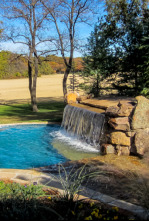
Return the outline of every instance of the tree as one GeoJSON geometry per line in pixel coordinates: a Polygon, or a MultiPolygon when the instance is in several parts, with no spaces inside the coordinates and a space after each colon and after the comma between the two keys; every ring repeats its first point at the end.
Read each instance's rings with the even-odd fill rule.
{"type": "MultiPolygon", "coordinates": [[[[0,40],[2,38],[3,28],[0,26],[0,40]]],[[[2,20],[1,22],[0,20],[0,24],[1,26],[3,24],[2,20]]]]}
{"type": "Polygon", "coordinates": [[[95,25],[94,31],[93,31],[88,39],[88,42],[86,46],[86,53],[84,56],[84,70],[83,75],[87,77],[91,76],[90,77],[93,81],[90,92],[94,94],[95,97],[98,97],[100,92],[100,83],[108,74],[113,72],[116,68],[118,57],[115,52],[115,55],[113,55],[113,52],[110,47],[110,41],[105,34],[103,30],[105,26],[105,22],[101,21],[99,23],[95,25]]]}
{"type": "Polygon", "coordinates": [[[106,28],[107,37],[111,40],[111,46],[121,53],[120,61],[121,65],[121,70],[124,74],[123,73],[123,81],[128,82],[133,80],[134,95],[139,94],[144,86],[146,77],[145,70],[141,69],[142,64],[145,62],[144,50],[141,50],[143,42],[143,38],[149,36],[148,8],[148,0],[130,0],[132,1],[124,0],[118,1],[110,0],[106,0],[107,8],[107,14],[106,19],[107,23],[106,28]],[[130,73],[126,75],[125,73],[130,73]]]}
{"type": "Polygon", "coordinates": [[[122,0],[118,1],[112,0],[106,0],[106,14],[102,20],[101,19],[98,26],[97,24],[96,30],[90,38],[89,45],[91,49],[92,69],[100,69],[100,73],[106,72],[109,74],[114,73],[121,72],[122,80],[119,80],[119,82],[116,82],[112,85],[119,90],[121,94],[128,93],[128,88],[133,89],[133,95],[139,94],[146,83],[147,71],[148,48],[146,43],[148,38],[149,32],[149,27],[148,16],[149,10],[147,6],[147,0],[122,0]],[[121,85],[125,83],[124,87],[121,85]]]}
{"type": "Polygon", "coordinates": [[[39,65],[39,71],[40,75],[47,75],[54,74],[54,71],[51,67],[49,62],[45,61],[44,62],[44,57],[42,62],[41,60],[41,63],[39,65]]]}
{"type": "Polygon", "coordinates": [[[9,70],[8,72],[9,64],[10,52],[2,51],[0,53],[0,77],[1,79],[5,78],[8,74],[9,70]]]}
{"type": "Polygon", "coordinates": [[[141,40],[141,46],[139,47],[140,53],[141,53],[143,58],[142,60],[143,60],[141,64],[139,66],[140,72],[143,73],[142,79],[139,81],[142,81],[141,90],[142,88],[141,94],[149,97],[149,10],[146,10],[144,16],[145,17],[143,25],[144,29],[144,36],[141,40]]]}
{"type": "Polygon", "coordinates": [[[47,40],[45,35],[43,35],[43,29],[42,31],[42,36],[40,32],[44,25],[48,14],[48,12],[44,10],[41,6],[42,6],[39,0],[8,0],[7,2],[3,0],[2,4],[5,14],[10,24],[14,24],[15,28],[14,28],[8,33],[7,31],[8,39],[10,39],[15,43],[20,43],[27,46],[28,50],[28,69],[29,85],[29,89],[31,97],[31,103],[33,111],[37,112],[38,110],[37,106],[36,93],[37,80],[38,72],[38,59],[39,45],[47,40]]]}
{"type": "Polygon", "coordinates": [[[49,20],[53,22],[58,36],[58,40],[57,44],[62,56],[64,61],[65,67],[65,71],[63,81],[63,90],[64,98],[67,93],[67,80],[68,76],[71,71],[73,65],[74,51],[78,46],[78,44],[77,40],[78,40],[76,31],[78,23],[87,23],[95,11],[95,7],[97,10],[97,5],[95,0],[59,0],[55,1],[47,0],[41,0],[42,3],[46,9],[50,14],[50,16],[49,20]]]}

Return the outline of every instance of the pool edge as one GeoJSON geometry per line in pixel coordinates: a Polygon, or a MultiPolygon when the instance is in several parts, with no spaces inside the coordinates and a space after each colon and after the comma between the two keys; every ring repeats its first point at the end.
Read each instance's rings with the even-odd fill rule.
{"type": "Polygon", "coordinates": [[[4,125],[8,126],[19,125],[25,125],[29,124],[34,125],[34,124],[39,125],[37,124],[41,125],[39,124],[48,125],[54,124],[61,125],[61,122],[24,122],[22,123],[18,123],[4,124],[0,124],[0,126],[6,126],[4,125]]]}

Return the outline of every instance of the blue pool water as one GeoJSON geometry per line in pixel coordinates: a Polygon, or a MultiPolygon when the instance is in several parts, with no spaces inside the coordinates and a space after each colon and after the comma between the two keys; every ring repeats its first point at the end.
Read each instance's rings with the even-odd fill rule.
{"type": "Polygon", "coordinates": [[[54,138],[52,134],[58,132],[61,126],[53,125],[39,125],[33,124],[35,125],[25,125],[5,126],[1,126],[0,129],[0,168],[12,168],[25,169],[32,168],[60,163],[67,161],[67,159],[54,148],[52,144],[54,138]]]}

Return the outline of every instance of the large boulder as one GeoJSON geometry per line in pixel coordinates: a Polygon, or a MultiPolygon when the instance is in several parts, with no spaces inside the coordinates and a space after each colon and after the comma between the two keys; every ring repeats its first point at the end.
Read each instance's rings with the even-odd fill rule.
{"type": "Polygon", "coordinates": [[[137,131],[135,135],[134,142],[136,148],[136,152],[141,155],[144,155],[145,152],[149,151],[149,128],[145,128],[147,129],[143,129],[137,130],[137,131]]]}
{"type": "Polygon", "coordinates": [[[137,96],[139,97],[136,97],[138,103],[135,109],[134,114],[132,120],[132,129],[136,130],[139,129],[149,128],[149,99],[146,98],[142,96],[137,96]]]}

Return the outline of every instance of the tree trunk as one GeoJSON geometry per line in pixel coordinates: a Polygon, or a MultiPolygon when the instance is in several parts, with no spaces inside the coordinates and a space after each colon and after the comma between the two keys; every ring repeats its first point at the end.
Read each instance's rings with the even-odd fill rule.
{"type": "Polygon", "coordinates": [[[38,70],[38,60],[36,52],[34,55],[34,64],[35,74],[33,79],[32,94],[33,95],[32,98],[33,98],[32,101],[32,108],[34,112],[38,112],[37,104],[36,93],[37,84],[38,70]]]}
{"type": "MultiPolygon", "coordinates": [[[[29,82],[29,86],[30,96],[32,97],[32,65],[29,57],[28,64],[28,72],[29,82]]],[[[32,100],[32,98],[30,99],[32,100]]]]}
{"type": "Polygon", "coordinates": [[[33,112],[38,112],[37,104],[36,93],[36,82],[37,80],[36,79],[38,78],[34,77],[33,82],[32,93],[31,100],[32,108],[33,112]]]}
{"type": "Polygon", "coordinates": [[[69,67],[67,67],[64,74],[63,81],[63,90],[64,100],[66,101],[67,87],[67,79],[69,74],[71,70],[71,68],[69,67]]]}
{"type": "Polygon", "coordinates": [[[33,76],[32,71],[32,66],[31,55],[28,62],[28,70],[29,84],[29,88],[31,99],[31,103],[33,112],[38,112],[36,97],[36,85],[38,73],[38,65],[36,68],[36,61],[35,64],[35,75],[33,78],[32,74],[33,76]]]}

